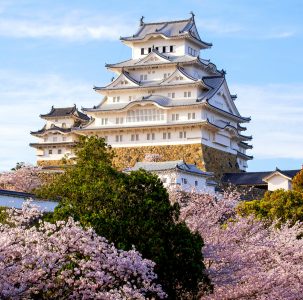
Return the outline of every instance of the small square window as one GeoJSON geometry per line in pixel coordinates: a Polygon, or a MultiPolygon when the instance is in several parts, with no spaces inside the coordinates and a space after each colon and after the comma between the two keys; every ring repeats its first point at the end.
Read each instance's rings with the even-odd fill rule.
{"type": "Polygon", "coordinates": [[[62,150],[60,149],[58,149],[58,154],[62,154],[62,150]]]}
{"type": "Polygon", "coordinates": [[[51,154],[52,154],[52,149],[48,150],[48,153],[51,154]]]}

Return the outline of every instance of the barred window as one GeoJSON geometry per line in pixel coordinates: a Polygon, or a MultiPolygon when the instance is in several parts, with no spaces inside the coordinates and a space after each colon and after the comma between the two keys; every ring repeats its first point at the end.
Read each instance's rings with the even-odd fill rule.
{"type": "Polygon", "coordinates": [[[127,113],[127,117],[126,121],[129,123],[138,122],[159,121],[163,121],[164,119],[164,114],[162,110],[158,109],[138,109],[136,110],[129,110],[127,113]]]}

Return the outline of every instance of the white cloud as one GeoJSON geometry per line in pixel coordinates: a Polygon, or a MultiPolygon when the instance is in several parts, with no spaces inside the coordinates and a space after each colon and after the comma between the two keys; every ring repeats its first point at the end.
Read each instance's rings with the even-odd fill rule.
{"type": "Polygon", "coordinates": [[[254,146],[252,153],[256,158],[284,158],[303,159],[303,136],[302,132],[303,124],[303,84],[278,84],[272,85],[268,84],[263,86],[251,85],[234,85],[230,88],[238,94],[236,102],[241,114],[253,117],[248,129],[249,133],[252,133],[254,138],[252,142],[254,146]]]}
{"type": "Polygon", "coordinates": [[[50,38],[63,39],[72,41],[93,40],[117,40],[120,36],[127,35],[137,26],[125,16],[111,15],[103,15],[94,13],[73,11],[62,15],[55,14],[50,11],[46,12],[41,11],[28,14],[24,13],[19,16],[7,16],[4,14],[1,15],[0,24],[0,36],[18,38],[50,38]]]}
{"type": "Polygon", "coordinates": [[[53,104],[58,107],[71,106],[75,103],[80,108],[82,106],[90,107],[99,103],[101,99],[101,95],[96,94],[92,89],[92,85],[86,82],[68,80],[56,74],[34,75],[23,73],[19,73],[0,70],[0,109],[1,113],[0,124],[0,138],[1,142],[0,153],[0,170],[8,169],[13,167],[17,161],[35,162],[35,151],[27,145],[36,139],[30,136],[30,131],[37,130],[43,127],[43,121],[39,118],[39,114],[48,112],[53,104]]]}

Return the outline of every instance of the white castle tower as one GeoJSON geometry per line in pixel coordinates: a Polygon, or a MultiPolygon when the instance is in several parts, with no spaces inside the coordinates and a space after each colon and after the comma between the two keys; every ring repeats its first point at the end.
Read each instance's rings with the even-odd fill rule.
{"type": "Polygon", "coordinates": [[[213,46],[203,41],[198,34],[193,13],[190,19],[152,23],[145,23],[142,16],[138,30],[134,35],[127,37],[122,37],[121,41],[132,49],[132,59],[113,64],[107,64],[106,67],[118,75],[108,85],[94,88],[96,92],[100,93],[103,97],[99,105],[89,108],[82,109],[90,118],[89,122],[81,126],[72,128],[71,133],[85,135],[97,135],[104,138],[114,149],[116,153],[116,165],[121,168],[133,166],[136,161],[141,161],[146,153],[160,154],[163,161],[183,159],[190,163],[195,163],[206,171],[213,171],[219,173],[230,171],[245,171],[247,167],[247,161],[253,158],[246,154],[246,150],[253,147],[245,142],[253,138],[242,134],[246,129],[240,125],[251,120],[241,116],[235,104],[236,96],[230,94],[226,80],[224,71],[219,71],[214,64],[204,58],[204,50],[213,46]]]}

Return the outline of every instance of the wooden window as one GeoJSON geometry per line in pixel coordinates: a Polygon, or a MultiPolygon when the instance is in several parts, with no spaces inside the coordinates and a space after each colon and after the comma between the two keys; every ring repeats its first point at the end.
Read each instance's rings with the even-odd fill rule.
{"type": "Polygon", "coordinates": [[[132,134],[131,137],[131,141],[138,141],[139,139],[139,134],[132,134]]]}
{"type": "Polygon", "coordinates": [[[163,132],[163,139],[170,139],[171,137],[171,133],[169,132],[163,132]]]}
{"type": "Polygon", "coordinates": [[[145,54],[144,51],[146,49],[142,48],[141,49],[141,55],[144,55],[145,54]]]}
{"type": "Polygon", "coordinates": [[[163,46],[163,53],[166,53],[166,46],[163,46]]]}
{"type": "Polygon", "coordinates": [[[172,121],[178,121],[179,119],[179,114],[172,114],[172,121]]]}
{"type": "Polygon", "coordinates": [[[123,117],[119,117],[121,118],[117,117],[116,120],[116,124],[123,124],[123,117]]]}
{"type": "Polygon", "coordinates": [[[198,186],[198,182],[199,181],[195,180],[195,186],[198,186]]]}
{"type": "Polygon", "coordinates": [[[49,149],[48,152],[51,156],[52,153],[52,149],[49,149]]]}
{"type": "Polygon", "coordinates": [[[179,132],[179,138],[182,138],[180,139],[185,138],[186,138],[186,131],[183,131],[179,132]]]}
{"type": "Polygon", "coordinates": [[[123,138],[123,136],[121,135],[116,135],[115,139],[117,143],[118,142],[122,142],[123,138]]]}
{"type": "Polygon", "coordinates": [[[62,154],[62,150],[60,149],[58,149],[58,154],[62,154]]]}
{"type": "Polygon", "coordinates": [[[148,53],[150,53],[152,49],[150,46],[148,49],[148,53]]]}
{"type": "Polygon", "coordinates": [[[170,47],[170,52],[174,52],[174,46],[172,44],[170,47]]]}

